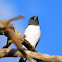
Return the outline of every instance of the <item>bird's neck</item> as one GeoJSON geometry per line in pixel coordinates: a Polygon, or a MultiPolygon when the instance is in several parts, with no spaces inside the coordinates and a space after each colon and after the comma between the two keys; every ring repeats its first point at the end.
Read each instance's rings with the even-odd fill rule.
{"type": "Polygon", "coordinates": [[[27,25],[39,25],[39,23],[36,19],[36,21],[29,21],[29,24],[27,25]]]}

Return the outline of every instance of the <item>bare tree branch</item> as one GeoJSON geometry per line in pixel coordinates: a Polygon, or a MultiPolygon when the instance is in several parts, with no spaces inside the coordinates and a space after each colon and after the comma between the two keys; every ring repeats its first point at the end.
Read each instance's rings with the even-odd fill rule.
{"type": "MultiPolygon", "coordinates": [[[[25,37],[25,35],[21,36],[21,35],[13,26],[13,29],[17,38],[20,42],[21,43],[29,50],[33,51],[38,52],[28,41],[24,39],[25,37]]],[[[12,43],[13,43],[12,39],[9,39],[7,43],[3,48],[8,48],[11,44],[12,43]]],[[[45,61],[41,61],[37,60],[39,62],[43,62],[45,61]]],[[[9,35],[8,38],[10,37],[9,35]]]]}
{"type": "Polygon", "coordinates": [[[32,62],[34,62],[34,60],[26,54],[26,53],[22,47],[21,43],[23,40],[18,39],[14,33],[13,32],[11,28],[6,28],[6,33],[7,31],[10,37],[13,41],[17,47],[27,59],[28,59],[32,62]]]}
{"type": "Polygon", "coordinates": [[[25,16],[20,17],[19,15],[18,17],[4,21],[0,21],[0,30],[2,31],[0,31],[3,35],[5,31],[6,32],[7,32],[9,36],[15,44],[17,47],[22,53],[26,58],[32,62],[34,62],[34,61],[30,56],[29,58],[29,54],[28,56],[22,47],[22,43],[21,45],[22,40],[20,41],[13,32],[12,27],[11,29],[12,24],[9,24],[9,22],[23,17],[25,16]]]}
{"type": "MultiPolygon", "coordinates": [[[[34,52],[27,50],[24,51],[28,54],[28,55],[34,59],[45,60],[43,61],[52,62],[62,62],[62,56],[61,56],[55,55],[57,56],[53,55],[43,54],[37,53],[39,52],[34,52]]],[[[0,58],[5,57],[25,57],[20,51],[16,49],[7,48],[5,49],[0,49],[0,58]]]]}
{"type": "Polygon", "coordinates": [[[14,18],[10,18],[12,19],[7,20],[7,24],[8,23],[12,21],[17,20],[21,18],[22,18],[26,17],[23,15],[21,15],[14,18]]]}
{"type": "Polygon", "coordinates": [[[19,18],[24,18],[24,16],[22,15],[8,20],[0,20],[0,35],[3,35],[5,31],[6,26],[7,27],[11,27],[12,24],[7,24],[14,20],[21,19],[19,18]]]}

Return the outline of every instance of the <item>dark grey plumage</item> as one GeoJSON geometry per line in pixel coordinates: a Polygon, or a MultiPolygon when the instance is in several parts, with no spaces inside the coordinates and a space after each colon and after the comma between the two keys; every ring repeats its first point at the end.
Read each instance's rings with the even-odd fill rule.
{"type": "Polygon", "coordinates": [[[29,20],[29,24],[27,25],[39,25],[38,16],[32,16],[29,20]]]}

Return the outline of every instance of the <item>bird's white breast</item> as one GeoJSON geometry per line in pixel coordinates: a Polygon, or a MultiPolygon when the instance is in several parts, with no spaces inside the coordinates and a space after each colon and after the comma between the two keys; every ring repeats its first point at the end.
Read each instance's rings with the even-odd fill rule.
{"type": "Polygon", "coordinates": [[[29,25],[26,29],[24,33],[26,37],[25,39],[29,41],[34,48],[35,46],[39,40],[40,38],[41,32],[40,31],[40,27],[38,26],[33,25],[29,25]]]}

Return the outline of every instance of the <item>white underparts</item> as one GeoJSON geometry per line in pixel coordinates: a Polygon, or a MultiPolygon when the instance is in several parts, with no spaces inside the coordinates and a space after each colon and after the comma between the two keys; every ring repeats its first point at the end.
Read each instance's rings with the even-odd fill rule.
{"type": "Polygon", "coordinates": [[[26,38],[25,39],[29,41],[32,46],[35,47],[35,46],[39,40],[41,35],[40,28],[39,26],[31,25],[29,25],[25,30],[24,35],[25,33],[26,38]]]}

